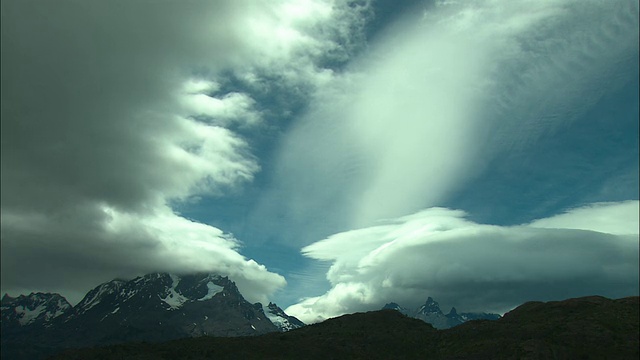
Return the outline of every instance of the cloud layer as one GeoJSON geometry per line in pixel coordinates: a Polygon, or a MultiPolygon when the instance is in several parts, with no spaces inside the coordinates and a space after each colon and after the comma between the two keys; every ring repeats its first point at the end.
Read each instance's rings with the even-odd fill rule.
{"type": "Polygon", "coordinates": [[[564,214],[522,225],[508,227],[479,224],[466,220],[464,212],[441,208],[432,208],[407,216],[387,221],[377,226],[339,233],[303,248],[304,254],[314,259],[334,262],[326,275],[333,287],[322,296],[305,299],[286,311],[306,322],[314,322],[346,313],[376,309],[391,301],[414,307],[429,296],[435,298],[446,308],[452,306],[465,311],[492,311],[502,313],[526,301],[559,299],[597,294],[614,298],[638,294],[638,251],[639,201],[628,201],[621,203],[602,203],[572,210],[564,214]]]}
{"type": "Polygon", "coordinates": [[[317,1],[283,1],[192,1],[187,4],[165,2],[153,5],[147,2],[61,1],[2,1],[2,291],[17,293],[34,290],[63,292],[73,303],[88,288],[117,276],[128,277],[151,271],[171,271],[208,270],[231,276],[250,301],[263,300],[286,283],[283,277],[238,254],[241,243],[219,229],[184,218],[173,209],[174,205],[197,201],[200,196],[221,196],[238,192],[260,171],[259,159],[252,152],[250,137],[265,121],[250,92],[220,87],[219,79],[229,72],[259,84],[269,75],[285,79],[288,87],[303,84],[313,87],[331,76],[331,71],[318,65],[320,58],[331,59],[348,56],[349,48],[336,45],[341,36],[350,36],[343,28],[352,16],[346,4],[317,1]]]}
{"type": "MultiPolygon", "coordinates": [[[[309,258],[333,264],[326,275],[333,288],[324,295],[304,301],[290,309],[310,321],[350,311],[377,307],[389,299],[409,304],[428,295],[471,311],[470,295],[486,310],[501,311],[524,299],[578,294],[586,290],[614,295],[636,291],[627,272],[637,267],[637,227],[637,203],[558,203],[548,187],[579,189],[589,201],[636,199],[638,137],[620,136],[614,131],[626,131],[637,100],[628,100],[624,112],[606,111],[596,132],[587,115],[607,97],[633,87],[638,75],[638,1],[555,0],[551,1],[503,0],[435,1],[415,8],[386,29],[368,29],[378,2],[335,0],[214,1],[206,0],[151,5],[145,2],[2,0],[2,69],[1,196],[2,292],[59,291],[74,301],[97,282],[154,271],[208,270],[231,276],[250,301],[264,301],[287,284],[282,276],[242,255],[243,246],[278,253],[269,246],[302,247],[309,258]],[[513,201],[504,207],[514,210],[519,190],[535,186],[521,210],[528,224],[510,227],[488,226],[453,208],[496,210],[496,206],[476,200],[491,197],[513,201]],[[209,212],[198,220],[246,224],[246,238],[236,239],[225,226],[215,227],[187,217],[197,205],[209,212]],[[472,199],[473,206],[452,206],[450,199],[472,191],[491,189],[472,199]],[[566,214],[552,217],[553,211],[533,211],[536,206],[548,209],[580,207],[566,214]],[[500,198],[503,183],[520,184],[500,198]],[[484,188],[473,183],[488,174],[484,188]],[[594,152],[585,152],[584,145],[594,143],[594,152]],[[605,124],[625,124],[612,131],[605,124]]],[[[310,291],[324,266],[299,263],[296,289],[310,291]]]]}

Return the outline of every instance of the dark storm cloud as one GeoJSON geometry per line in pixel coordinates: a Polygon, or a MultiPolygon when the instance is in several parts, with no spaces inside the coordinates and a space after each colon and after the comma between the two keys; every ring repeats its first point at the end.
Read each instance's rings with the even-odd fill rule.
{"type": "Polygon", "coordinates": [[[265,120],[249,86],[244,89],[221,88],[220,79],[230,73],[252,85],[263,83],[267,79],[279,79],[283,87],[316,86],[332,78],[332,71],[318,66],[319,59],[348,57],[349,51],[338,45],[339,37],[349,38],[351,22],[358,18],[358,8],[341,2],[275,0],[271,1],[70,1],[2,1],[2,290],[17,293],[31,291],[62,291],[76,301],[82,292],[102,281],[153,271],[211,271],[232,277],[248,299],[261,301],[286,283],[283,277],[238,253],[242,243],[218,228],[187,219],[176,212],[177,205],[188,206],[203,197],[213,198],[241,191],[260,169],[258,154],[252,153],[251,134],[265,120]]]}
{"type": "Polygon", "coordinates": [[[168,2],[163,6],[152,6],[147,2],[56,2],[16,2],[3,2],[2,85],[3,206],[55,208],[69,204],[76,206],[83,200],[107,202],[122,209],[133,210],[157,201],[159,194],[180,195],[183,179],[170,170],[180,166],[167,155],[165,139],[185,133],[170,111],[176,89],[190,66],[201,64],[215,67],[228,64],[234,56],[242,53],[241,45],[234,44],[232,36],[221,37],[215,28],[225,27],[221,20],[232,22],[238,11],[221,4],[194,1],[190,7],[168,2]],[[216,60],[206,65],[206,56],[216,60]]]}
{"type": "Polygon", "coordinates": [[[197,194],[219,194],[250,180],[259,168],[245,141],[229,130],[188,119],[194,109],[183,105],[197,95],[184,93],[184,85],[197,69],[205,68],[212,73],[241,63],[264,50],[254,45],[255,37],[246,36],[246,14],[260,14],[265,5],[251,2],[196,1],[182,2],[110,1],[2,1],[2,283],[4,291],[55,290],[75,291],[74,296],[103,280],[159,269],[180,271],[206,269],[236,276],[256,299],[284,285],[284,279],[236,253],[238,242],[216,229],[178,217],[167,205],[168,200],[185,200],[197,194]]]}

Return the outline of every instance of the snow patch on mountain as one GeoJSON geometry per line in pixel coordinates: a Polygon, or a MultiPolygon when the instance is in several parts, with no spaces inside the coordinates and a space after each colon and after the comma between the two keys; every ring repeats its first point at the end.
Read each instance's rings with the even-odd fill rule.
{"type": "Polygon", "coordinates": [[[34,309],[29,309],[23,306],[15,309],[15,311],[19,316],[18,320],[21,325],[26,325],[31,323],[37,319],[45,310],[46,312],[46,306],[43,304],[38,306],[34,309]]]}
{"type": "Polygon", "coordinates": [[[119,280],[115,280],[101,285],[96,289],[92,290],[81,302],[78,306],[80,314],[85,313],[92,308],[99,304],[104,297],[110,294],[112,294],[119,290],[124,283],[124,282],[119,280]]]}
{"type": "Polygon", "coordinates": [[[189,299],[176,291],[176,286],[180,283],[180,278],[176,275],[170,274],[172,281],[172,285],[168,290],[168,294],[163,298],[159,296],[162,301],[169,305],[169,310],[175,310],[180,308],[183,304],[189,300],[189,299]]]}
{"type": "Polygon", "coordinates": [[[397,311],[405,315],[410,316],[410,311],[406,308],[402,307],[396,303],[392,302],[393,303],[388,303],[381,309],[388,309],[397,311]]]}
{"type": "Polygon", "coordinates": [[[53,314],[52,313],[50,318],[52,319],[62,315],[67,311],[73,307],[65,300],[67,299],[59,299],[57,302],[56,310],[53,314]]]}
{"type": "Polygon", "coordinates": [[[123,302],[128,300],[134,296],[136,295],[137,291],[133,289],[125,289],[123,288],[120,292],[118,296],[122,299],[123,302]]]}
{"type": "Polygon", "coordinates": [[[288,331],[292,328],[291,325],[288,320],[281,317],[277,315],[267,312],[265,313],[267,317],[275,326],[284,331],[288,331]]]}
{"type": "Polygon", "coordinates": [[[23,326],[37,323],[41,323],[46,327],[51,320],[64,314],[72,308],[70,304],[63,297],[58,294],[32,293],[28,296],[22,295],[16,298],[5,295],[2,299],[2,316],[3,322],[7,322],[16,321],[21,326],[23,326]]]}
{"type": "Polygon", "coordinates": [[[265,314],[270,321],[281,331],[283,332],[299,328],[306,325],[298,319],[292,316],[286,314],[283,310],[273,303],[269,303],[265,312],[265,314]]]}
{"type": "Polygon", "coordinates": [[[208,293],[203,297],[197,300],[199,301],[203,301],[208,300],[212,298],[217,294],[223,291],[224,287],[214,284],[213,282],[209,281],[207,284],[208,293]]]}

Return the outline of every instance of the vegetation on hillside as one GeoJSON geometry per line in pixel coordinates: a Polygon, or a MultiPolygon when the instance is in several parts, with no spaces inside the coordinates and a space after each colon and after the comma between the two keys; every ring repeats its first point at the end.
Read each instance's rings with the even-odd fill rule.
{"type": "Polygon", "coordinates": [[[544,359],[633,359],[639,358],[639,297],[634,297],[612,300],[601,297],[587,297],[547,303],[535,302],[527,303],[508,313],[500,321],[475,320],[447,330],[436,330],[430,325],[392,310],[385,310],[347,315],[285,333],[276,333],[255,337],[216,338],[206,337],[177,340],[159,344],[133,343],[88,349],[69,350],[54,358],[60,360],[101,359],[288,359],[544,359]]]}

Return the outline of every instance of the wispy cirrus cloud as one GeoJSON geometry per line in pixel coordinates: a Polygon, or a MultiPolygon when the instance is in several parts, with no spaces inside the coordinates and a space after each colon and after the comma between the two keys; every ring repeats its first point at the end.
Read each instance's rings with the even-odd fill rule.
{"type": "MultiPolygon", "coordinates": [[[[564,162],[542,163],[534,157],[542,140],[561,133],[574,124],[590,122],[585,116],[605,95],[618,91],[637,75],[638,29],[637,4],[629,2],[567,1],[544,2],[504,1],[436,2],[436,6],[427,7],[421,21],[407,16],[380,33],[368,51],[350,63],[349,68],[319,92],[306,114],[292,129],[282,145],[273,188],[264,198],[263,207],[257,211],[257,218],[272,218],[263,222],[288,221],[290,227],[304,229],[285,240],[304,245],[335,230],[366,226],[381,218],[396,217],[430,206],[443,205],[463,189],[472,188],[474,179],[495,169],[501,159],[516,154],[518,165],[525,165],[540,178],[570,164],[570,156],[557,157],[564,162]]],[[[600,141],[601,133],[590,133],[586,141],[600,141]]],[[[596,163],[589,168],[599,171],[596,163]]],[[[542,181],[531,186],[543,187],[542,181]]]]}

